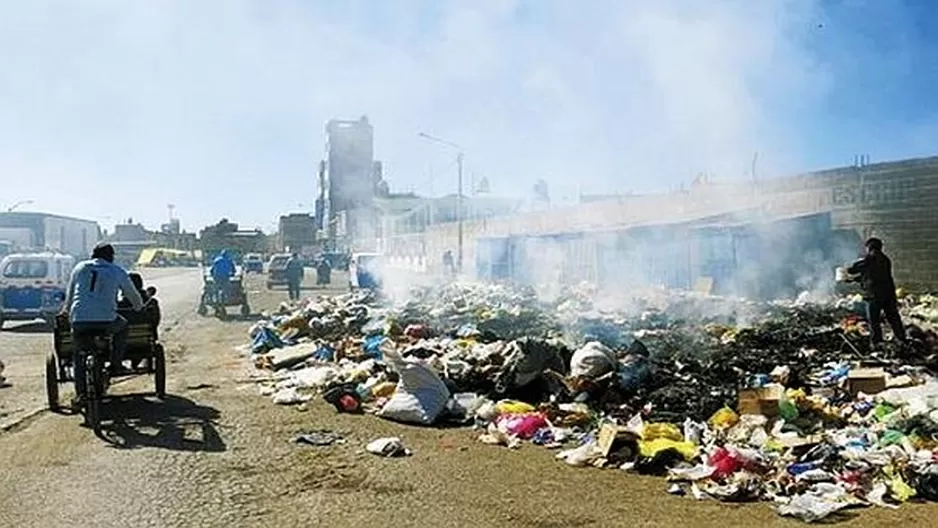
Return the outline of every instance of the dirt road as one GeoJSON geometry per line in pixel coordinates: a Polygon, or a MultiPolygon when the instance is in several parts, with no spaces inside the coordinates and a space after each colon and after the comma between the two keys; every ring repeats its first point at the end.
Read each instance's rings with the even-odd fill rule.
{"type": "MultiPolygon", "coordinates": [[[[147,278],[157,284],[166,323],[163,333],[170,356],[168,389],[172,396],[162,403],[152,398],[152,378],[142,377],[113,388],[122,396],[104,406],[106,442],[79,425],[81,418],[43,412],[0,435],[0,526],[159,527],[192,526],[293,526],[418,527],[738,526],[797,525],[776,516],[766,504],[732,506],[667,496],[663,479],[629,476],[617,470],[573,469],[552,459],[553,452],[528,445],[517,451],[477,444],[472,430],[405,427],[368,416],[338,415],[317,401],[305,411],[275,406],[248,381],[245,360],[233,347],[244,343],[249,322],[225,322],[196,316],[194,300],[200,286],[197,272],[162,271],[147,278]],[[364,443],[381,436],[400,436],[415,453],[411,458],[383,459],[363,452],[364,443]],[[348,442],[328,447],[299,446],[292,442],[297,433],[324,428],[342,433],[348,442]]],[[[43,404],[42,360],[52,340],[47,333],[0,332],[0,356],[8,364],[12,387],[0,390],[8,422],[43,404]]],[[[934,505],[908,505],[896,511],[862,510],[844,520],[846,526],[926,525],[938,512],[934,505]]],[[[249,284],[255,309],[272,308],[287,297],[285,292],[262,292],[262,280],[254,276],[249,284]]]]}

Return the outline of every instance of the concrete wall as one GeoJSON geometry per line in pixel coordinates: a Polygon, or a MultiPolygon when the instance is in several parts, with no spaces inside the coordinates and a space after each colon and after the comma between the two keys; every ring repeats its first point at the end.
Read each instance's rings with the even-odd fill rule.
{"type": "MultiPolygon", "coordinates": [[[[464,223],[464,267],[469,270],[475,261],[476,239],[521,234],[540,234],[603,230],[631,226],[685,221],[742,210],[757,209],[778,217],[802,215],[831,211],[835,229],[851,230],[861,237],[878,236],[884,239],[887,253],[893,258],[896,281],[910,290],[938,290],[938,170],[938,157],[933,157],[857,167],[849,167],[754,183],[720,184],[701,184],[687,191],[656,195],[623,197],[605,202],[584,204],[538,212],[464,223]]],[[[398,236],[388,241],[389,253],[424,255],[431,271],[439,268],[441,255],[448,249],[456,251],[458,239],[456,223],[431,226],[426,233],[398,236]]]]}

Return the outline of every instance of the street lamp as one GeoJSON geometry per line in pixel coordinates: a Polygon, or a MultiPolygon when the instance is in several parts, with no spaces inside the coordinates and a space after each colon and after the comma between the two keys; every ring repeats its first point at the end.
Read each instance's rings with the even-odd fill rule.
{"type": "Polygon", "coordinates": [[[14,211],[21,206],[26,205],[30,205],[34,203],[34,201],[32,200],[23,200],[16,202],[7,209],[7,212],[12,212],[14,211]]]}
{"type": "Polygon", "coordinates": [[[463,188],[463,158],[464,156],[462,147],[455,143],[421,132],[417,135],[424,139],[453,148],[457,149],[458,183],[456,207],[457,211],[457,268],[461,273],[463,264],[463,219],[462,210],[463,188]]]}

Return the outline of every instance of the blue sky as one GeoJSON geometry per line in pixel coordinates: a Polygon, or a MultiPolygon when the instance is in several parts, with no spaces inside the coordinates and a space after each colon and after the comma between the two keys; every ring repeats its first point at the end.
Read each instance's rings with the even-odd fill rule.
{"type": "Polygon", "coordinates": [[[0,12],[0,207],[29,198],[34,209],[96,218],[106,225],[130,216],[154,226],[166,219],[166,204],[172,203],[187,228],[196,229],[223,216],[248,226],[271,227],[279,213],[310,208],[315,196],[315,167],[323,155],[325,121],[368,115],[376,130],[376,151],[393,189],[439,194],[455,190],[453,154],[416,137],[421,130],[463,145],[470,175],[489,179],[496,194],[526,196],[537,179],[546,179],[556,201],[587,193],[674,189],[704,170],[723,178],[745,178],[755,151],[761,176],[848,164],[861,152],[875,161],[938,154],[938,38],[938,8],[932,2],[905,0],[656,1],[470,0],[82,0],[2,0],[0,12]]]}

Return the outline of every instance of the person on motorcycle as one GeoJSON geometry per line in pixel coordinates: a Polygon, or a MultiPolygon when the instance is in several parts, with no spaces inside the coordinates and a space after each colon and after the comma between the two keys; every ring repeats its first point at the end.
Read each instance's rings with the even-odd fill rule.
{"type": "Polygon", "coordinates": [[[220,297],[219,301],[223,303],[225,299],[227,299],[231,278],[235,275],[236,271],[235,265],[229,254],[228,250],[222,250],[218,256],[214,260],[210,268],[210,274],[216,287],[216,291],[220,297]]]}
{"type": "Polygon", "coordinates": [[[128,299],[134,311],[141,311],[144,307],[144,301],[125,270],[114,263],[114,247],[103,242],[95,247],[89,260],[80,262],[72,271],[63,310],[68,316],[76,345],[74,362],[75,368],[76,394],[84,394],[81,386],[84,382],[84,363],[79,360],[79,352],[83,347],[78,345],[80,339],[86,332],[104,331],[111,335],[113,340],[109,368],[112,375],[119,374],[127,344],[128,330],[128,321],[118,314],[118,290],[128,299]]]}

